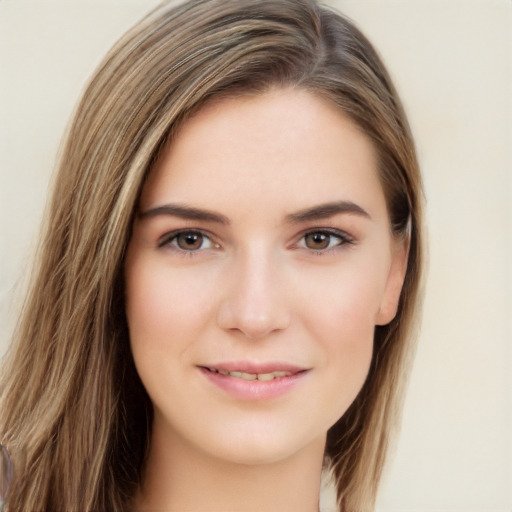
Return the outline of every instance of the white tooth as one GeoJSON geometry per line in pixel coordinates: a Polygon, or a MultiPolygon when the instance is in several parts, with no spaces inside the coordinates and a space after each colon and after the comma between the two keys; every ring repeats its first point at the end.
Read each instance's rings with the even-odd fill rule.
{"type": "Polygon", "coordinates": [[[255,374],[246,373],[242,373],[241,377],[242,379],[252,381],[257,379],[257,375],[255,374]]]}
{"type": "Polygon", "coordinates": [[[274,373],[267,373],[263,374],[258,374],[257,376],[258,380],[263,381],[269,381],[274,379],[274,373]]]}
{"type": "Polygon", "coordinates": [[[269,373],[255,374],[237,371],[233,371],[229,372],[224,370],[214,370],[221,374],[232,377],[239,378],[250,381],[258,380],[263,381],[268,381],[272,380],[276,378],[284,377],[290,375],[290,372],[284,371],[278,371],[269,373]]]}

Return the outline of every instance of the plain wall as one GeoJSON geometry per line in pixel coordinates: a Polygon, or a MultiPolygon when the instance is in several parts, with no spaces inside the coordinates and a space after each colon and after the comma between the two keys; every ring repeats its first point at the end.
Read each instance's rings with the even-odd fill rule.
{"type": "MultiPolygon", "coordinates": [[[[512,512],[512,206],[512,2],[508,0],[344,0],[330,2],[352,17],[378,48],[388,66],[405,103],[416,138],[425,181],[430,244],[430,265],[423,326],[404,417],[403,431],[381,493],[379,508],[382,512],[512,512]]],[[[17,297],[27,274],[59,142],[83,85],[110,45],[146,11],[158,3],[154,0],[0,0],[0,354],[6,350],[17,297]]]]}

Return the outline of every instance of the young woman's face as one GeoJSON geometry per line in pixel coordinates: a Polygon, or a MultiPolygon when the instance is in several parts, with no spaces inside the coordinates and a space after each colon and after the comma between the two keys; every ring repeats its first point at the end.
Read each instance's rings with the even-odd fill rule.
{"type": "Polygon", "coordinates": [[[208,105],[185,124],[154,167],[145,185],[125,264],[127,312],[132,351],[138,372],[155,408],[153,434],[201,453],[239,463],[265,463],[291,456],[310,446],[323,446],[327,430],[343,415],[362,387],[370,365],[375,325],[388,323],[394,316],[405,270],[406,248],[392,238],[384,194],[377,173],[375,155],[370,141],[334,106],[308,92],[288,89],[247,97],[229,99],[208,105]]]}

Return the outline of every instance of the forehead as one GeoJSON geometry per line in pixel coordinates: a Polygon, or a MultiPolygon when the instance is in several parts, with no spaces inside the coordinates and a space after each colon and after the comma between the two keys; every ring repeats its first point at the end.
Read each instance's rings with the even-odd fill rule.
{"type": "Polygon", "coordinates": [[[383,191],[378,178],[376,156],[372,143],[340,109],[326,100],[306,91],[294,89],[276,89],[262,94],[224,99],[210,103],[183,124],[152,169],[142,194],[141,209],[169,202],[202,203],[210,208],[226,208],[227,204],[256,200],[261,208],[281,205],[283,209],[301,208],[315,203],[358,198],[371,210],[384,205],[383,191]]]}

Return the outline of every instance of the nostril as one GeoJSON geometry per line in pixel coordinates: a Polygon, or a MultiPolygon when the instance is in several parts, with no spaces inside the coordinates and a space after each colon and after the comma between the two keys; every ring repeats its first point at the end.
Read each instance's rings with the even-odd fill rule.
{"type": "Polygon", "coordinates": [[[267,311],[259,313],[241,308],[234,305],[225,305],[219,310],[218,320],[218,324],[222,329],[242,333],[247,339],[259,339],[269,335],[273,332],[280,331],[287,328],[289,324],[289,316],[284,308],[268,307],[267,311]]]}

